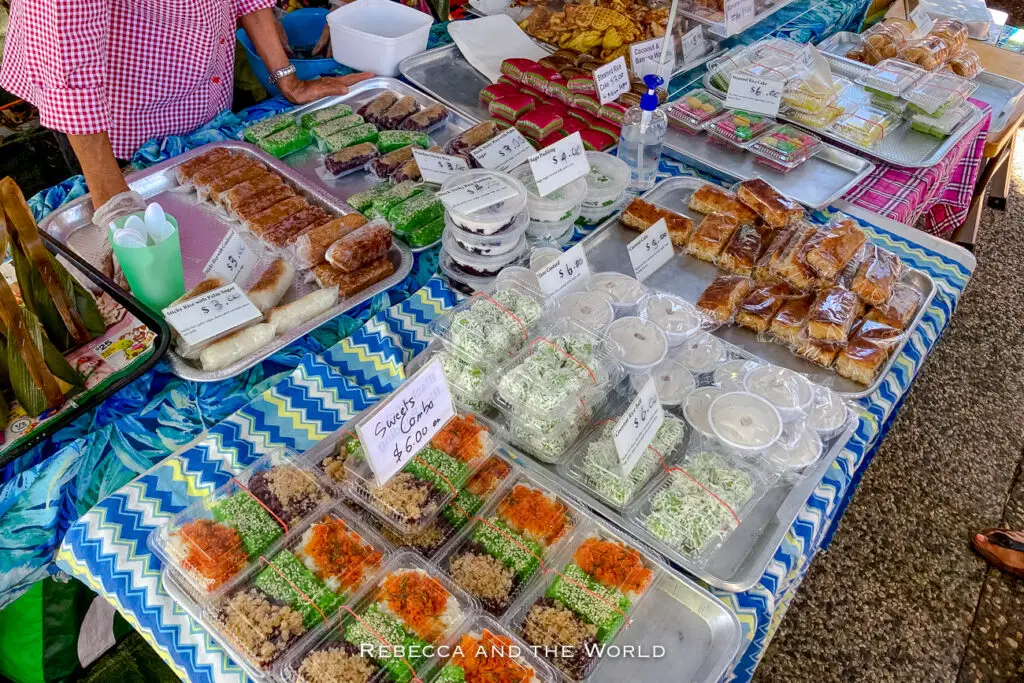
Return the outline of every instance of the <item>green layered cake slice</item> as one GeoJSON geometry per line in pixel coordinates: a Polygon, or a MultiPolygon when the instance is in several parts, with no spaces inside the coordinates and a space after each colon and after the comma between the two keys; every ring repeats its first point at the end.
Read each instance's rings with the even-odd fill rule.
{"type": "Polygon", "coordinates": [[[423,149],[428,149],[431,145],[430,139],[428,135],[424,133],[411,131],[381,131],[377,143],[382,155],[409,145],[416,145],[423,149]]]}
{"type": "Polygon", "coordinates": [[[435,193],[425,191],[406,200],[391,208],[387,213],[386,218],[397,233],[407,234],[419,227],[443,217],[444,207],[441,201],[437,198],[435,193]]]}
{"type": "Polygon", "coordinates": [[[273,566],[265,568],[257,576],[253,584],[270,597],[290,605],[294,609],[302,614],[304,626],[308,629],[322,622],[325,617],[329,618],[343,603],[342,597],[335,594],[321,581],[290,551],[284,550],[275,555],[271,562],[273,566]]]}
{"type": "Polygon", "coordinates": [[[363,123],[340,131],[326,138],[318,139],[319,150],[326,153],[333,153],[354,145],[366,142],[375,143],[378,139],[378,129],[371,123],[363,123]]]}
{"type": "Polygon", "coordinates": [[[353,111],[349,105],[343,104],[338,104],[310,112],[301,116],[301,125],[305,128],[310,129],[327,122],[343,117],[351,115],[353,111]]]}
{"type": "Polygon", "coordinates": [[[483,548],[488,554],[502,562],[506,566],[512,569],[520,580],[525,581],[538,569],[543,551],[539,544],[515,531],[496,516],[491,516],[486,522],[478,523],[472,534],[472,540],[483,548]]]}
{"type": "Polygon", "coordinates": [[[447,491],[453,487],[457,488],[461,486],[469,476],[469,470],[465,463],[448,455],[439,449],[428,446],[409,462],[405,470],[420,479],[431,482],[440,490],[447,491]]]}
{"type": "Polygon", "coordinates": [[[285,114],[281,114],[263,119],[252,124],[247,127],[244,132],[244,139],[249,142],[256,143],[265,138],[284,129],[294,125],[294,119],[289,115],[285,114]]]}
{"type": "Polygon", "coordinates": [[[370,189],[351,195],[346,201],[349,205],[361,213],[364,213],[372,207],[374,201],[385,196],[394,188],[394,184],[384,181],[370,189]]]}
{"type": "Polygon", "coordinates": [[[275,541],[283,534],[282,529],[265,508],[252,496],[244,492],[239,492],[214,504],[211,509],[214,520],[226,523],[235,528],[241,538],[244,549],[249,558],[258,557],[275,541]]]}
{"type": "Polygon", "coordinates": [[[365,123],[363,117],[357,114],[352,114],[316,125],[311,128],[312,134],[319,140],[325,139],[337,133],[365,123]]]}
{"type": "Polygon", "coordinates": [[[312,143],[312,138],[308,130],[292,125],[261,139],[257,143],[260,147],[277,158],[281,158],[297,151],[304,149],[312,143]]]}
{"type": "Polygon", "coordinates": [[[423,185],[410,181],[406,181],[393,186],[390,190],[382,194],[372,201],[372,206],[363,212],[366,217],[371,220],[378,218],[384,218],[390,209],[409,198],[426,190],[423,185]]]}
{"type": "Polygon", "coordinates": [[[623,624],[630,605],[629,599],[619,590],[607,587],[599,583],[577,565],[570,563],[565,568],[561,575],[557,576],[545,593],[545,597],[559,601],[587,622],[598,628],[597,638],[600,643],[607,643],[616,634],[623,624]]]}

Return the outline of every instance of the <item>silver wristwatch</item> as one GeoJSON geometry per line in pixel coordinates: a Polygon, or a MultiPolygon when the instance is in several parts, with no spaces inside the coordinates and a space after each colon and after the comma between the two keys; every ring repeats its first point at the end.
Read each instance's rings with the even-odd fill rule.
{"type": "Polygon", "coordinates": [[[296,72],[296,67],[292,64],[289,63],[286,67],[271,72],[269,76],[269,81],[272,85],[276,85],[280,80],[296,72]]]}

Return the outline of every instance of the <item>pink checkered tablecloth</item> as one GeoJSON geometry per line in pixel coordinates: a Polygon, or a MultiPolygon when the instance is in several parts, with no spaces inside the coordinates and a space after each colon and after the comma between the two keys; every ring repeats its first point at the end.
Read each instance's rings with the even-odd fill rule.
{"type": "Polygon", "coordinates": [[[987,113],[982,120],[955,145],[937,165],[927,168],[909,169],[876,162],[877,168],[861,183],[843,197],[861,207],[907,225],[916,225],[923,216],[923,230],[938,237],[947,238],[963,223],[967,216],[980,166],[991,118],[989,105],[974,99],[970,101],[987,113]]]}

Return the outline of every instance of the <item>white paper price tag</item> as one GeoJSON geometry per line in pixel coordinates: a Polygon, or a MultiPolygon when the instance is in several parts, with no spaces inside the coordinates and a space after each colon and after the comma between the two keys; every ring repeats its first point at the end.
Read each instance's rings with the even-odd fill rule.
{"type": "Polygon", "coordinates": [[[731,78],[725,106],[731,109],[740,109],[773,117],[777,116],[784,88],[784,82],[780,80],[766,79],[738,73],[734,73],[731,78]]]}
{"type": "Polygon", "coordinates": [[[637,395],[617,422],[613,430],[613,441],[624,476],[628,476],[650,444],[664,420],[664,412],[658,397],[654,378],[649,378],[642,386],[637,395]]]}
{"type": "MultiPolygon", "coordinates": [[[[630,44],[630,61],[633,73],[638,77],[653,73],[660,73],[659,67],[661,63],[661,52],[664,42],[664,38],[657,38],[630,44]]],[[[663,71],[670,73],[674,67],[676,59],[674,45],[670,39],[668,47],[668,53],[665,58],[663,71]]],[[[684,58],[686,53],[684,43],[684,58]]]]}
{"type": "Polygon", "coordinates": [[[430,183],[441,184],[453,175],[469,170],[469,165],[463,158],[414,148],[413,155],[419,169],[424,182],[430,183]]]}
{"type": "Polygon", "coordinates": [[[209,277],[215,275],[223,277],[226,281],[246,283],[253,270],[259,262],[259,257],[248,246],[243,238],[233,230],[229,230],[212,255],[203,270],[209,277]]]}
{"type": "Polygon", "coordinates": [[[629,73],[624,56],[620,56],[611,62],[594,70],[594,77],[599,101],[602,105],[613,101],[630,89],[630,82],[629,73]]]}
{"type": "Polygon", "coordinates": [[[590,168],[579,132],[575,133],[562,139],[532,155],[528,159],[540,195],[545,196],[578,178],[589,174],[590,168]]]}
{"type": "Polygon", "coordinates": [[[704,55],[707,50],[707,42],[704,35],[703,25],[699,24],[683,35],[681,44],[683,55],[683,61],[684,65],[692,62],[704,55]]]}
{"type": "Polygon", "coordinates": [[[912,34],[912,38],[922,38],[930,32],[934,25],[934,21],[930,16],[925,7],[919,4],[909,15],[909,19],[915,24],[915,29],[912,34]]]}
{"type": "Polygon", "coordinates": [[[189,346],[201,344],[213,339],[224,333],[260,319],[262,315],[236,284],[232,283],[174,306],[163,309],[165,319],[189,346]]]}
{"type": "Polygon", "coordinates": [[[731,36],[741,32],[753,24],[756,14],[755,4],[754,0],[726,0],[725,17],[725,27],[727,36],[731,36]]]}
{"type": "Polygon", "coordinates": [[[454,403],[439,360],[435,358],[410,378],[361,424],[355,429],[366,453],[378,485],[383,486],[414,457],[429,444],[432,439],[455,415],[454,403]]]}
{"type": "Polygon", "coordinates": [[[534,154],[535,150],[521,133],[514,128],[509,128],[487,142],[472,150],[471,154],[483,168],[505,172],[515,168],[524,163],[534,154]]]}
{"type": "Polygon", "coordinates": [[[642,281],[670,260],[674,254],[674,250],[669,235],[665,219],[660,219],[627,245],[628,254],[637,279],[642,281]]]}
{"type": "Polygon", "coordinates": [[[458,185],[438,194],[438,198],[450,209],[454,209],[464,213],[469,214],[510,199],[517,195],[515,188],[498,178],[491,177],[478,181],[471,181],[458,185]]]}
{"type": "Polygon", "coordinates": [[[560,257],[542,267],[537,274],[542,292],[547,296],[556,297],[562,292],[589,276],[590,272],[588,263],[582,246],[578,244],[563,252],[560,257]]]}

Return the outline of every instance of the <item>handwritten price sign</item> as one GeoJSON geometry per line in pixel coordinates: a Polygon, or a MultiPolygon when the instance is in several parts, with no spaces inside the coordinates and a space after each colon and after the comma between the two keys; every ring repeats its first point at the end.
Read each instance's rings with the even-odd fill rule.
{"type": "Polygon", "coordinates": [[[174,306],[165,308],[163,312],[165,319],[189,346],[202,344],[228,332],[260,319],[262,315],[236,284],[232,283],[174,306]]]}
{"type": "Polygon", "coordinates": [[[659,219],[656,223],[642,233],[627,245],[627,250],[637,279],[642,281],[670,260],[674,253],[666,223],[664,219],[659,219]]]}
{"type": "Polygon", "coordinates": [[[726,36],[731,36],[741,32],[753,24],[756,16],[755,4],[754,0],[726,0],[725,19],[726,36]]]}
{"type": "Polygon", "coordinates": [[[428,183],[441,184],[453,175],[468,170],[469,166],[463,158],[414,148],[413,155],[424,181],[428,183]]]}
{"type": "Polygon", "coordinates": [[[766,79],[738,73],[734,73],[731,78],[725,106],[734,109],[739,109],[772,117],[777,116],[785,83],[780,80],[766,79]]]}
{"type": "Polygon", "coordinates": [[[519,193],[510,185],[499,178],[490,177],[477,181],[470,181],[452,187],[437,195],[446,207],[468,214],[474,213],[488,207],[513,198],[519,193]]]}
{"type": "Polygon", "coordinates": [[[544,266],[538,273],[541,290],[548,296],[556,297],[590,275],[589,265],[582,246],[577,244],[565,252],[558,258],[544,266]]]}
{"type": "Polygon", "coordinates": [[[229,230],[204,268],[204,273],[210,276],[220,276],[229,282],[246,282],[259,261],[258,257],[248,246],[243,238],[233,230],[229,230]]]}
{"type": "Polygon", "coordinates": [[[471,154],[483,168],[505,172],[509,171],[526,162],[530,156],[534,154],[534,149],[520,132],[514,128],[509,128],[491,140],[472,150],[471,154]]]}
{"type": "Polygon", "coordinates": [[[660,403],[653,378],[648,378],[613,429],[613,441],[624,476],[629,475],[650,444],[664,420],[664,411],[660,403]]]}
{"type": "Polygon", "coordinates": [[[599,100],[602,105],[613,101],[630,89],[630,82],[628,69],[624,57],[620,56],[611,62],[594,70],[594,78],[599,100]]]}
{"type": "Polygon", "coordinates": [[[439,360],[435,358],[410,378],[361,424],[356,427],[357,434],[364,448],[378,485],[383,486],[413,458],[429,444],[431,440],[455,415],[454,403],[439,360]]]}
{"type": "Polygon", "coordinates": [[[540,195],[545,196],[578,178],[582,177],[589,173],[590,168],[580,134],[576,132],[539,151],[528,159],[540,195]]]}

